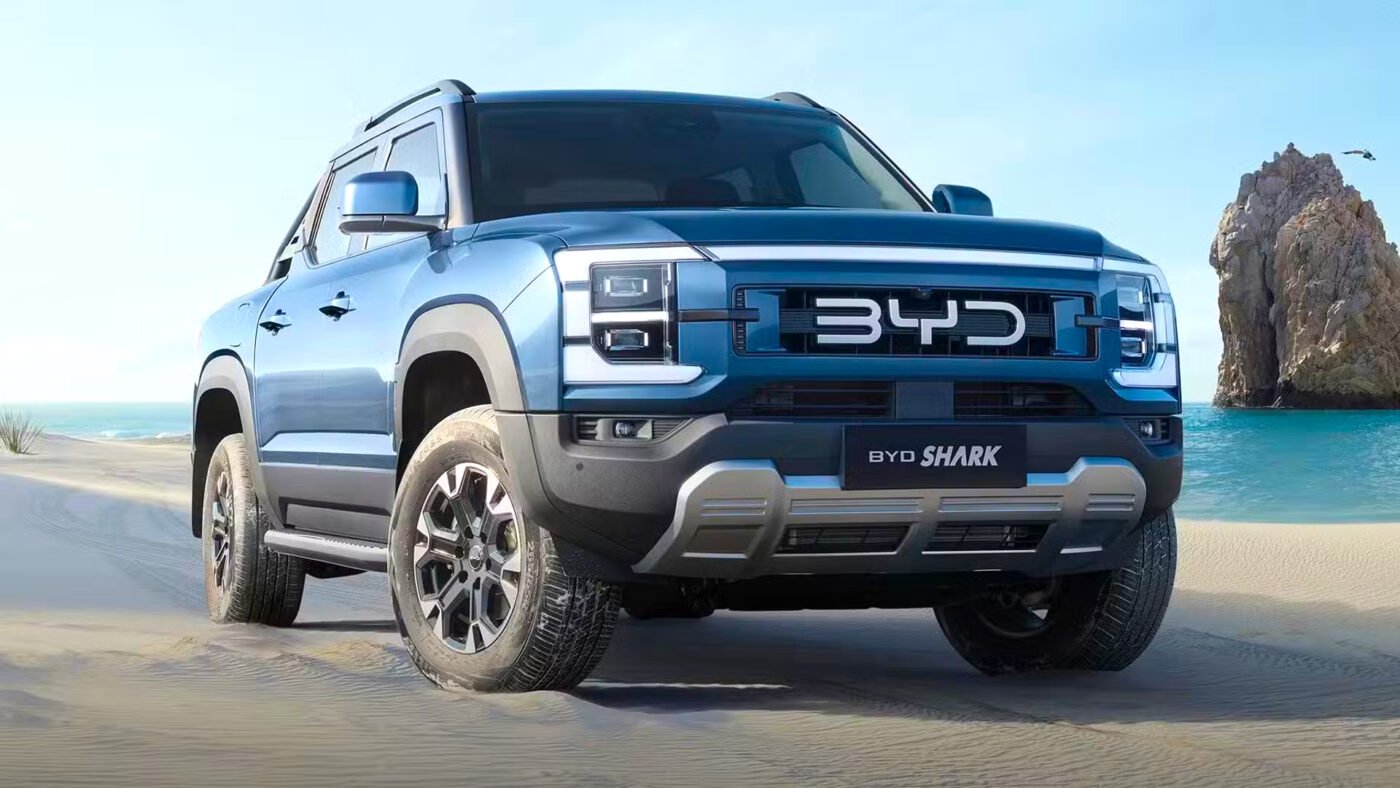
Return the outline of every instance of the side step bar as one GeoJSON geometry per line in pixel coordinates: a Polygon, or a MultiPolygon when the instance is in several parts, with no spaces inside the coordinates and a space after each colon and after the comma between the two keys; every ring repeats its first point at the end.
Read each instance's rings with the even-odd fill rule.
{"type": "Polygon", "coordinates": [[[264,544],[270,549],[281,554],[362,570],[380,572],[387,572],[387,547],[345,538],[308,534],[285,530],[268,530],[263,537],[264,544]]]}

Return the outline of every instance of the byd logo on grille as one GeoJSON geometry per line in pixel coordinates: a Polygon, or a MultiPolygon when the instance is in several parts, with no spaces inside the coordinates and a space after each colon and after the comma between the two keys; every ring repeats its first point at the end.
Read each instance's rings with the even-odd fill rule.
{"type": "Polygon", "coordinates": [[[872,464],[902,464],[907,465],[917,463],[921,467],[998,467],[997,454],[1002,449],[1002,445],[926,445],[921,452],[909,449],[893,451],[889,450],[869,450],[868,461],[872,464]]]}
{"type": "MultiPolygon", "coordinates": [[[[817,309],[862,309],[866,314],[854,315],[820,314],[816,316],[816,326],[821,327],[864,328],[866,333],[816,334],[817,343],[834,344],[871,344],[880,339],[884,332],[882,307],[877,301],[863,298],[818,298],[813,302],[817,309]]],[[[1005,336],[966,335],[965,339],[968,346],[1010,346],[1021,340],[1025,334],[1026,320],[1021,310],[1013,304],[1001,301],[966,300],[961,303],[966,311],[992,311],[1005,313],[1012,318],[1014,326],[1012,332],[1005,336]]],[[[891,326],[902,328],[918,328],[920,332],[920,343],[924,345],[933,344],[933,330],[956,329],[959,319],[959,303],[955,300],[946,301],[946,318],[905,317],[901,314],[899,300],[891,297],[888,301],[888,315],[891,326]]]]}

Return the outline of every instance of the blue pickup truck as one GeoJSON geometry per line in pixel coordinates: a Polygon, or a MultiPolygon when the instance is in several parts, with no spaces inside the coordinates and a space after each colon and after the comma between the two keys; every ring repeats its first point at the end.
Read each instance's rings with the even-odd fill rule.
{"type": "Polygon", "coordinates": [[[982,672],[1125,668],[1155,636],[1171,594],[1177,556],[1173,507],[1183,468],[1174,306],[1162,270],[1089,229],[993,217],[990,199],[972,187],[940,186],[926,196],[849,120],[799,93],[752,99],[662,93],[585,91],[478,93],[450,79],[409,96],[368,119],[331,159],[280,247],[263,285],[220,308],[203,326],[194,401],[192,532],[203,541],[208,608],[215,621],[290,625],[299,610],[304,580],[386,570],[395,614],[413,662],[436,684],[499,691],[572,688],[601,659],[621,609],[635,619],[705,616],[715,610],[931,608],[956,651],[982,672]]]}

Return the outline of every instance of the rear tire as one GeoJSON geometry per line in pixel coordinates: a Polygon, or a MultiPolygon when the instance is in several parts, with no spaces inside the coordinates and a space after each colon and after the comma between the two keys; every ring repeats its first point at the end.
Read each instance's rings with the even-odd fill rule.
{"type": "Polygon", "coordinates": [[[252,478],[252,467],[243,435],[234,434],[223,439],[212,454],[206,480],[203,507],[202,545],[204,560],[206,601],[211,619],[218,623],[257,623],[283,627],[292,625],[298,613],[304,590],[305,574],[302,560],[273,552],[263,544],[263,535],[270,526],[270,519],[261,508],[252,478]]]}
{"type": "Polygon", "coordinates": [[[617,622],[619,595],[616,585],[565,573],[550,534],[529,521],[512,503],[513,484],[502,457],[495,413],[489,406],[476,406],[448,416],[426,436],[407,465],[395,504],[390,533],[389,577],[395,613],[408,653],[423,675],[438,686],[512,692],[571,689],[585,679],[601,659],[617,622]]]}
{"type": "Polygon", "coordinates": [[[1055,578],[1044,588],[936,608],[938,622],[954,649],[973,666],[988,674],[1056,669],[1121,670],[1136,660],[1154,639],[1168,606],[1174,581],[1177,555],[1176,528],[1171,510],[1143,523],[1131,537],[1138,542],[1128,565],[1112,571],[1055,578]]]}

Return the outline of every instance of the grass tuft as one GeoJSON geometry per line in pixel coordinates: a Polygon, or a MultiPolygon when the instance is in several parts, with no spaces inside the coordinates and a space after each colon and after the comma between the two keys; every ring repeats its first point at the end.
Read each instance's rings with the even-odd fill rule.
{"type": "Polygon", "coordinates": [[[14,454],[33,454],[32,446],[44,433],[43,428],[28,415],[15,410],[0,410],[0,444],[14,454]]]}

